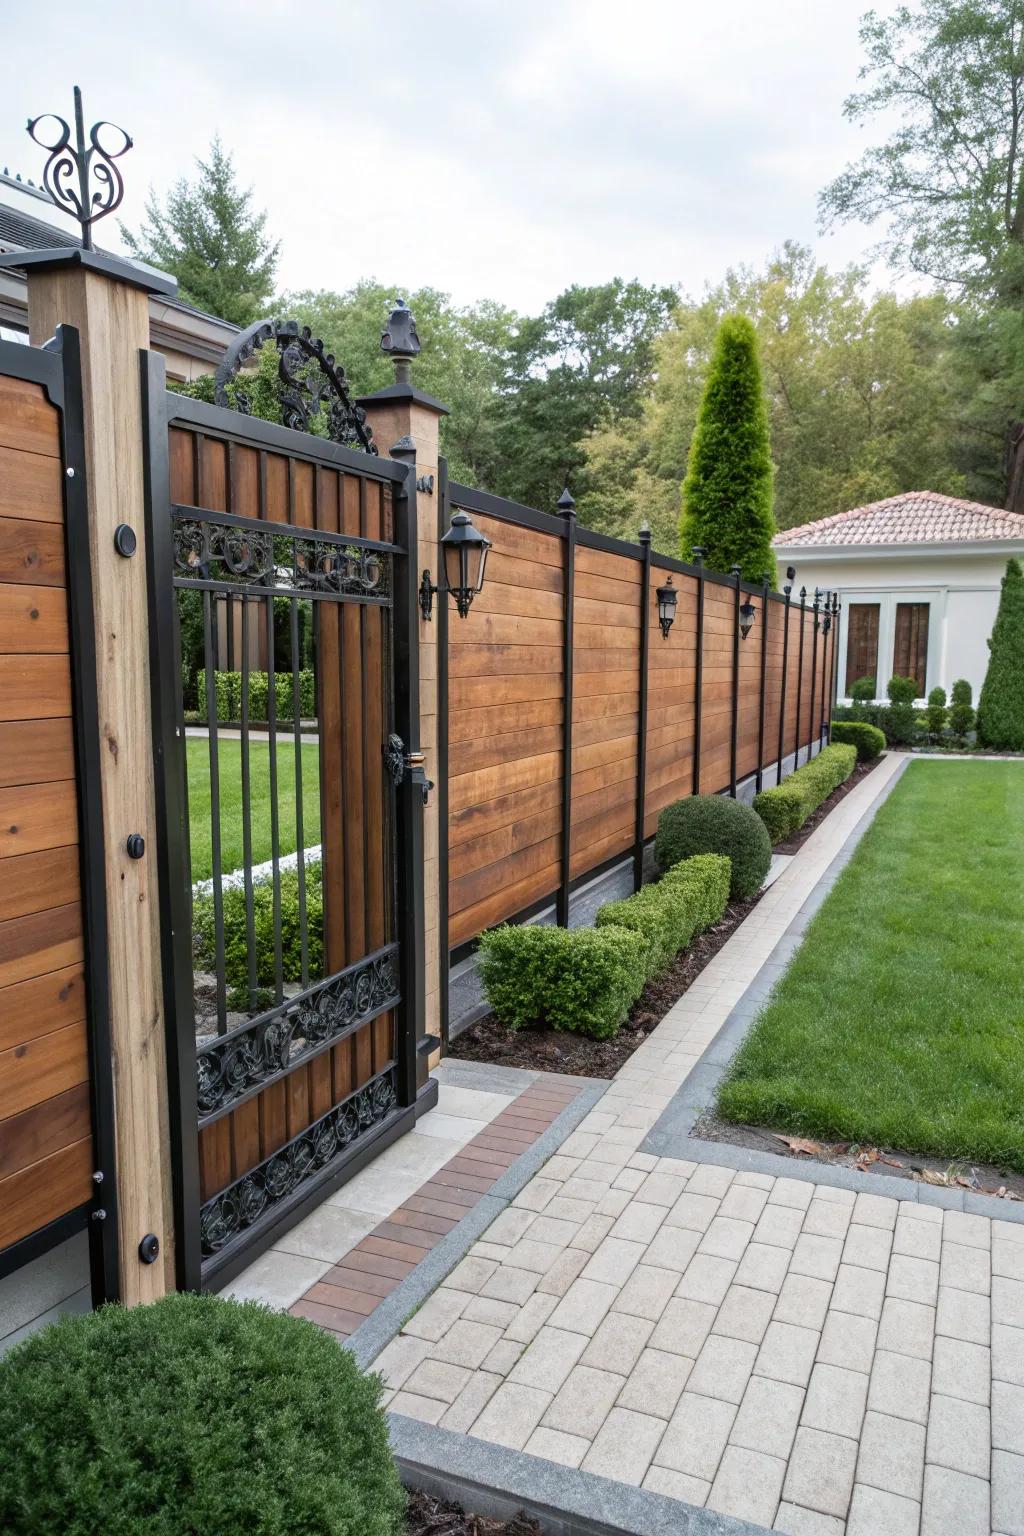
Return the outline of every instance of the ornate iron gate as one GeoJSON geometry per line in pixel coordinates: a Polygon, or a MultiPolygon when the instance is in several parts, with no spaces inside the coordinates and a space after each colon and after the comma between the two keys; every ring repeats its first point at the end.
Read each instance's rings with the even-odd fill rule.
{"type": "Polygon", "coordinates": [[[148,357],[143,378],[148,439],[148,517],[157,777],[162,810],[161,891],[171,1066],[171,1133],[176,1175],[179,1285],[218,1285],[407,1127],[415,1113],[423,988],[421,901],[422,818],[415,590],[414,466],[164,391],[161,361],[148,357]]]}

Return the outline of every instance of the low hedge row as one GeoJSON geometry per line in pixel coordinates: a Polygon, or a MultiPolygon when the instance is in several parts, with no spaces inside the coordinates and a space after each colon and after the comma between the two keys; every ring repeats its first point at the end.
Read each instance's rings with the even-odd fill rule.
{"type": "MultiPolygon", "coordinates": [[[[218,721],[237,721],[241,719],[242,692],[242,674],[238,671],[215,671],[214,676],[215,707],[218,721]]],[[[269,678],[266,672],[252,671],[249,675],[249,719],[255,722],[266,722],[269,716],[269,678]]],[[[278,720],[292,720],[294,716],[293,676],[289,673],[275,673],[275,696],[276,712],[278,720]]],[[[316,715],[314,675],[312,669],[299,672],[299,709],[302,718],[310,719],[316,715]]],[[[197,680],[196,695],[199,718],[204,721],[208,718],[205,679],[200,675],[197,680]]]]}
{"type": "Polygon", "coordinates": [[[543,1023],[555,1029],[582,1033],[598,1039],[614,1035],[648,979],[659,971],[701,930],[716,921],[726,906],[729,889],[729,859],[712,855],[691,859],[667,872],[661,880],[626,900],[606,904],[598,912],[596,928],[567,929],[543,925],[503,925],[482,936],[479,952],[479,969],[487,999],[496,1016],[511,1030],[543,1023]]]}
{"type": "Polygon", "coordinates": [[[878,727],[865,722],[845,721],[832,721],[831,730],[831,739],[833,744],[853,745],[856,749],[858,762],[868,762],[877,759],[886,746],[885,733],[878,727]]]}
{"type": "MultiPolygon", "coordinates": [[[[249,950],[244,887],[228,887],[223,894],[225,974],[230,1006],[248,1007],[248,960],[249,950]]],[[[257,986],[261,993],[275,985],[274,895],[272,881],[266,880],[254,885],[253,894],[257,986]]],[[[280,875],[282,971],[284,983],[301,982],[301,928],[299,917],[297,869],[289,869],[280,875]]],[[[307,920],[307,944],[309,975],[314,978],[323,974],[323,912],[322,863],[308,862],[305,869],[305,889],[307,920]]],[[[193,953],[198,966],[212,973],[215,965],[215,927],[213,895],[207,894],[193,898],[193,953]]]]}
{"type": "Polygon", "coordinates": [[[854,772],[857,759],[857,749],[854,745],[835,743],[824,748],[816,757],[793,773],[779,787],[759,792],[754,799],[753,808],[763,822],[773,845],[798,831],[817,807],[854,772]]]}

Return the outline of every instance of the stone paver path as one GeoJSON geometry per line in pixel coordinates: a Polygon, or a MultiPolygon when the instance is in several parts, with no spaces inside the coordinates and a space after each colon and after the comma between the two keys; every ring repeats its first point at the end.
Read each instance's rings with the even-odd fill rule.
{"type": "Polygon", "coordinates": [[[639,1147],[852,830],[900,765],[891,756],[840,804],[689,991],[620,1072],[599,1104],[379,1356],[393,1411],[801,1536],[1024,1536],[1024,1226],[920,1203],[842,1189],[645,1154],[639,1147]]]}

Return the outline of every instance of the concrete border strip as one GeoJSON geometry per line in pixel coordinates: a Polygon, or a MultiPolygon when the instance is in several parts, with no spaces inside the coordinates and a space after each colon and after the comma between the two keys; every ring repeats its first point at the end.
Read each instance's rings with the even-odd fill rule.
{"type": "Polygon", "coordinates": [[[765,1528],[634,1486],[395,1414],[389,1414],[392,1444],[404,1483],[442,1496],[456,1498],[477,1515],[508,1520],[521,1510],[539,1520],[544,1536],[768,1536],[765,1528]]]}
{"type": "Polygon", "coordinates": [[[776,1177],[783,1177],[983,1215],[995,1220],[1024,1223],[1024,1204],[876,1173],[866,1176],[858,1171],[692,1137],[692,1128],[713,1099],[724,1073],[802,941],[810,924],[850,860],[877,813],[901,779],[911,761],[925,754],[907,754],[897,771],[869,805],[771,953],[638,1150],[656,1156],[676,1157],[776,1177]]]}

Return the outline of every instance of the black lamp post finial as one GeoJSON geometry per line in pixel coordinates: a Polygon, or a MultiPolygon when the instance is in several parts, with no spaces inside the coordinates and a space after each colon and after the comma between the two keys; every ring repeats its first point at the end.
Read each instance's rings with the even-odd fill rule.
{"type": "Polygon", "coordinates": [[[380,349],[394,360],[396,384],[409,384],[411,363],[421,350],[421,345],[412,313],[402,298],[396,298],[387,325],[381,335],[380,349]]]}

